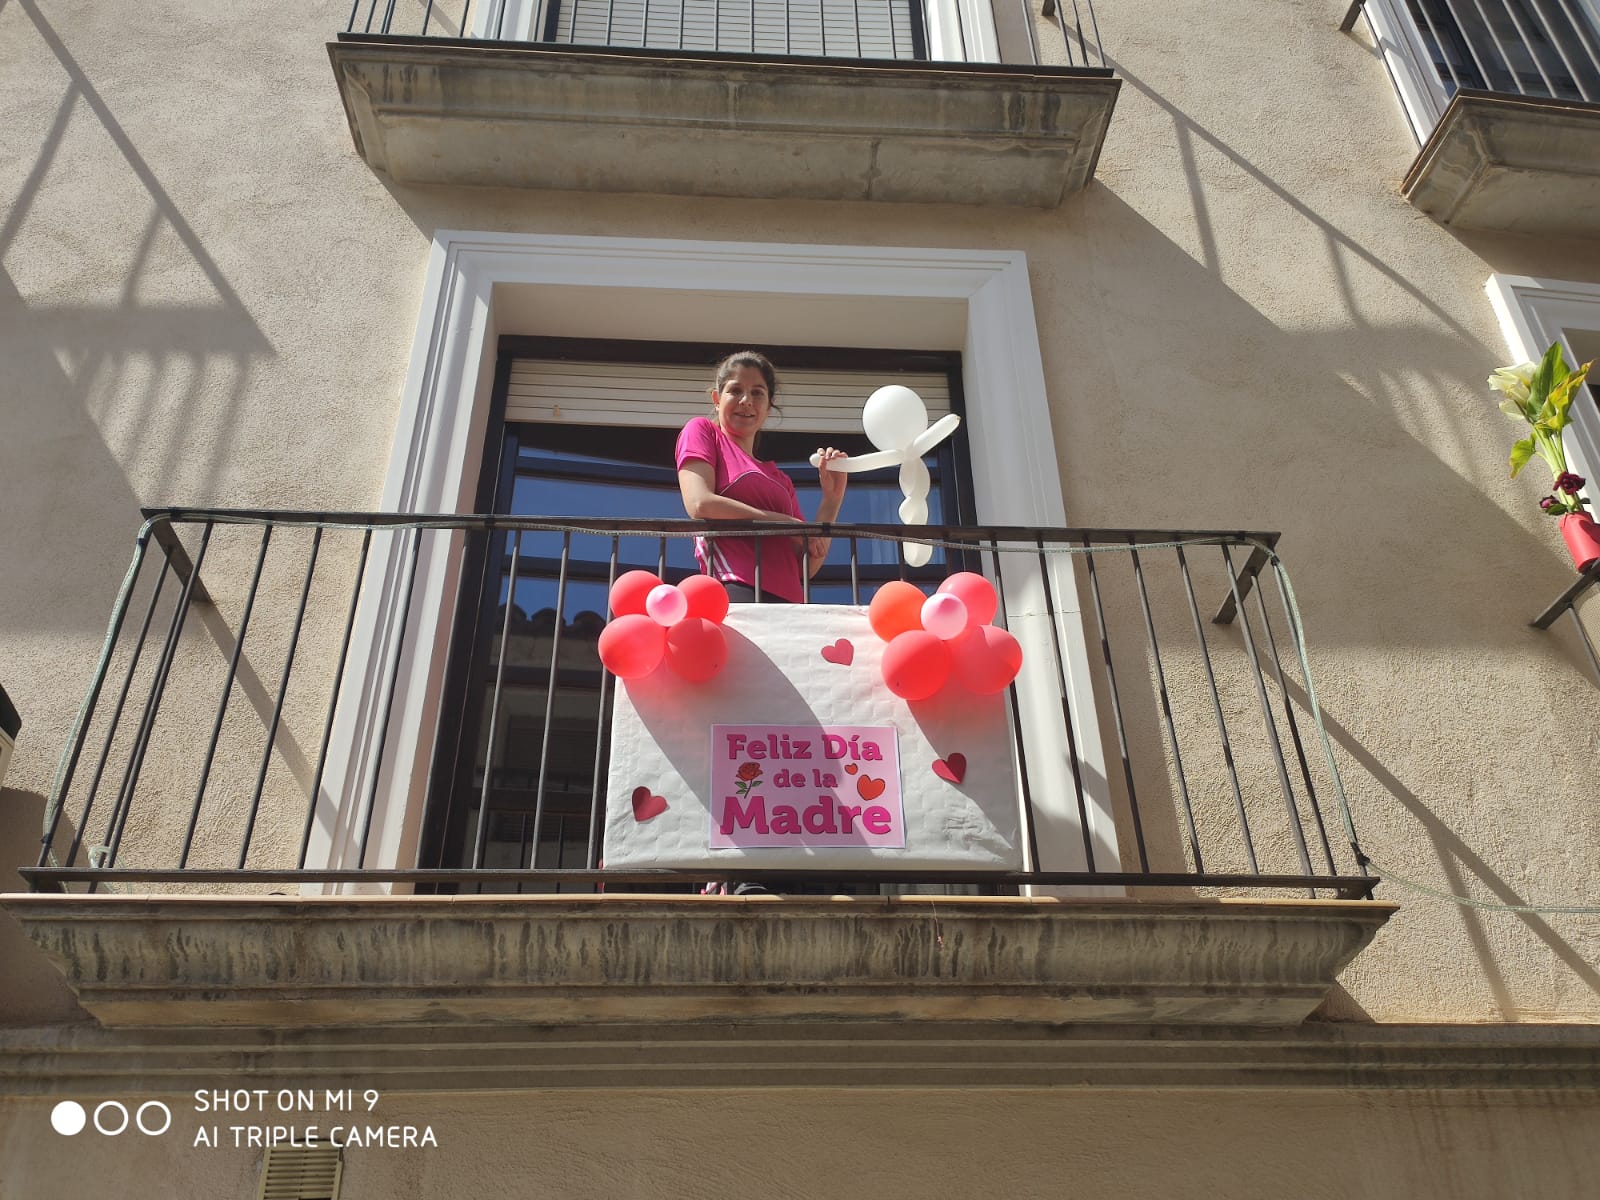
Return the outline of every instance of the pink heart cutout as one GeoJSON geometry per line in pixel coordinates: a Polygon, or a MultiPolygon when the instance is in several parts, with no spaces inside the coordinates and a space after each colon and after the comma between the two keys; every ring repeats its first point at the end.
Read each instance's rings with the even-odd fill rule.
{"type": "Polygon", "coordinates": [[[840,638],[834,644],[821,648],[821,658],[831,663],[848,666],[853,662],[854,650],[853,644],[847,639],[840,638]]]}
{"type": "Polygon", "coordinates": [[[967,761],[964,755],[958,752],[950,754],[944,758],[935,760],[932,765],[933,773],[940,778],[958,786],[964,779],[967,766],[967,761]]]}
{"type": "Polygon", "coordinates": [[[633,791],[631,799],[634,818],[638,822],[645,822],[667,810],[668,804],[663,796],[652,794],[648,787],[640,786],[633,791]]]}

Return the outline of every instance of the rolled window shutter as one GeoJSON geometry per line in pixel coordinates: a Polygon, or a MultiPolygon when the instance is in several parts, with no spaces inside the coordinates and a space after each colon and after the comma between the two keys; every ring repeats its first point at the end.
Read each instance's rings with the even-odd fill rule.
{"type": "MultiPolygon", "coordinates": [[[[517,359],[512,365],[507,396],[506,421],[626,425],[677,429],[694,416],[709,413],[709,369],[697,366],[517,359]]],[[[891,382],[909,386],[921,396],[933,421],[950,411],[949,380],[943,373],[884,372],[820,369],[784,369],[779,365],[778,412],[767,427],[775,431],[814,431],[820,433],[861,433],[861,409],[872,391],[891,382]]]]}

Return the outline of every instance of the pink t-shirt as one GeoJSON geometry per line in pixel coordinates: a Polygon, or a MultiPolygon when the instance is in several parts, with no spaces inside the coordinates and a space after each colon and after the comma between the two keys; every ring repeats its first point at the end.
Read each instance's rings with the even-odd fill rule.
{"type": "MultiPolygon", "coordinates": [[[[785,513],[803,520],[794,484],[775,464],[753,459],[711,419],[697,416],[684,427],[676,443],[675,462],[680,471],[688,460],[705,461],[714,467],[716,493],[766,511],[785,513]]],[[[754,586],[756,562],[755,539],[720,537],[710,540],[697,537],[695,554],[704,569],[719,580],[754,586]]],[[[800,559],[790,538],[775,536],[761,539],[761,591],[800,604],[804,598],[800,559]]]]}

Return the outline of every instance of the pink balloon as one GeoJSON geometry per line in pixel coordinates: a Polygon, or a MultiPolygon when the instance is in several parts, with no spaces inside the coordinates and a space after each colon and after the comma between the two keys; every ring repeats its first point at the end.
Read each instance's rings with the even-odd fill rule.
{"type": "Polygon", "coordinates": [[[662,580],[650,571],[637,570],[624,573],[612,585],[609,596],[609,604],[614,617],[646,613],[646,600],[651,590],[662,585],[662,580]]]}
{"type": "Polygon", "coordinates": [[[948,577],[937,589],[938,593],[950,594],[959,597],[967,608],[972,625],[990,625],[996,615],[998,600],[995,588],[984,576],[971,572],[960,572],[948,577]]]}
{"type": "Polygon", "coordinates": [[[715,676],[723,667],[727,658],[727,643],[725,634],[720,626],[705,618],[689,617],[672,626],[666,633],[666,660],[669,667],[682,678],[693,683],[703,683],[715,676]]]}
{"type": "Polygon", "coordinates": [[[666,648],[667,631],[642,612],[616,617],[603,629],[598,640],[598,650],[601,661],[613,674],[625,679],[641,678],[655,670],[661,662],[666,648]]]}
{"type": "Polygon", "coordinates": [[[669,628],[681,621],[688,615],[688,600],[678,588],[672,585],[662,584],[654,588],[647,594],[645,606],[646,614],[659,625],[669,628]]]}
{"type": "Polygon", "coordinates": [[[688,616],[702,618],[719,625],[725,620],[729,607],[729,599],[725,586],[718,580],[708,575],[694,575],[686,578],[678,586],[688,601],[688,616]]]}
{"type": "Polygon", "coordinates": [[[979,695],[988,695],[1001,691],[1016,677],[1022,662],[1022,650],[1015,637],[1006,630],[990,625],[975,625],[949,644],[954,674],[963,687],[979,695]]]}
{"type": "Polygon", "coordinates": [[[923,630],[911,630],[896,636],[885,649],[881,664],[885,684],[894,694],[908,701],[921,700],[933,695],[946,683],[951,671],[951,653],[946,643],[933,634],[923,630]]]}
{"type": "Polygon", "coordinates": [[[925,601],[920,611],[920,619],[923,628],[944,641],[948,641],[960,635],[968,627],[969,615],[966,606],[958,596],[950,593],[936,593],[925,601]]]}

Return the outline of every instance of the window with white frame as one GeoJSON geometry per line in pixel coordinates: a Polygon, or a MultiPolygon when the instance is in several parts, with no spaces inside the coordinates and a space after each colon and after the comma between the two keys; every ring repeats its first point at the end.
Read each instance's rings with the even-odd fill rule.
{"type": "MultiPolygon", "coordinates": [[[[1600,360],[1600,285],[1508,275],[1493,275],[1485,287],[1501,323],[1510,353],[1509,362],[1537,361],[1552,342],[1563,343],[1569,363],[1600,360]]],[[[1595,381],[1590,382],[1570,410],[1572,421],[1566,432],[1567,457],[1574,470],[1591,481],[1591,494],[1600,478],[1600,408],[1596,402],[1595,381]]]]}
{"type": "Polygon", "coordinates": [[[1490,5],[1464,0],[1364,0],[1364,13],[1419,141],[1426,141],[1454,93],[1464,89],[1600,103],[1600,4],[1595,0],[1495,0],[1490,5]]]}
{"type": "MultiPolygon", "coordinates": [[[[381,508],[399,512],[468,512],[475,504],[501,334],[513,333],[800,345],[880,345],[959,351],[975,520],[990,525],[1061,525],[1066,522],[1025,257],[1013,251],[710,242],[442,231],[436,235],[381,508]]],[[[358,845],[369,845],[365,866],[394,866],[415,854],[442,699],[445,664],[461,569],[458,551],[440,539],[410,561],[399,540],[374,550],[363,590],[331,744],[348,749],[324,774],[323,801],[332,819],[316,826],[308,861],[354,866],[358,845]],[[376,702],[383,688],[392,687],[392,702],[376,702]]],[[[1006,623],[1029,655],[1062,658],[1072,736],[1062,737],[1063,696],[1046,672],[1018,678],[1014,724],[1026,754],[1040,870],[1083,870],[1091,850],[1098,862],[1119,861],[1106,762],[1095,710],[1084,616],[1074,603],[1051,605],[1046,597],[1075,597],[1073,566],[1058,556],[1032,567],[1023,562],[1006,590],[1006,623]]]]}

